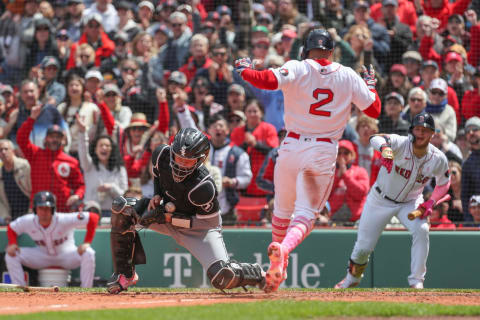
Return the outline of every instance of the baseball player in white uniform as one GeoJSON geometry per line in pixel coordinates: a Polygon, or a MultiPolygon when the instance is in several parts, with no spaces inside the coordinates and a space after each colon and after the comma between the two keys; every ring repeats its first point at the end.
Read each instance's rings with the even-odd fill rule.
{"type": "Polygon", "coordinates": [[[293,60],[289,61],[280,68],[261,71],[254,70],[249,58],[238,59],[235,63],[236,71],[247,81],[258,88],[272,90],[281,89],[284,95],[286,136],[280,147],[274,173],[275,195],[272,223],[272,242],[268,248],[270,264],[266,277],[265,292],[275,292],[281,283],[285,279],[289,253],[311,232],[317,215],[323,208],[328,198],[333,183],[338,146],[337,142],[341,137],[349,118],[352,102],[367,115],[375,118],[379,117],[381,104],[375,89],[375,78],[373,68],[368,72],[364,67],[364,80],[352,69],[331,61],[335,44],[328,32],[322,29],[315,29],[309,33],[304,43],[301,61],[293,60]]]}
{"type": "Polygon", "coordinates": [[[89,246],[94,236],[99,217],[97,214],[85,212],[69,213],[55,213],[56,200],[54,195],[48,191],[42,191],[35,194],[33,201],[33,207],[34,213],[22,216],[10,223],[7,230],[8,244],[6,251],[5,260],[13,284],[25,285],[23,265],[33,269],[41,269],[54,266],[59,266],[65,269],[74,269],[80,267],[81,287],[92,287],[95,268],[95,251],[89,246]],[[84,243],[77,247],[74,241],[74,228],[86,226],[87,230],[84,243]],[[17,247],[17,236],[24,233],[28,234],[37,246],[33,247],[17,247]]]}
{"type": "Polygon", "coordinates": [[[335,288],[350,288],[359,284],[371,253],[374,249],[383,230],[392,217],[396,216],[412,235],[411,262],[411,273],[408,277],[409,286],[422,290],[426,272],[426,264],[429,248],[429,226],[426,218],[431,214],[433,206],[447,193],[450,185],[450,178],[448,164],[445,154],[429,143],[435,131],[435,125],[432,116],[427,113],[421,113],[414,118],[408,137],[396,135],[375,135],[371,137],[370,142],[373,147],[382,153],[382,165],[376,182],[370,191],[360,219],[356,243],[350,258],[347,275],[335,288]],[[431,178],[435,178],[436,186],[429,200],[424,202],[422,191],[431,178]],[[424,212],[422,216],[412,220],[408,220],[408,214],[418,209],[424,212]]]}

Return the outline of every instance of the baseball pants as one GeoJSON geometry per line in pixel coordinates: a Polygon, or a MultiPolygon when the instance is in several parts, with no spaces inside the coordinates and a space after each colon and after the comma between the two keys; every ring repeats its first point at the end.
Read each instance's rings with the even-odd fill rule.
{"type": "Polygon", "coordinates": [[[333,143],[316,141],[314,137],[308,138],[302,136],[298,139],[288,137],[282,142],[274,171],[275,190],[274,209],[274,215],[280,218],[288,219],[294,216],[302,216],[310,220],[316,219],[317,214],[322,210],[329,196],[333,183],[337,151],[337,143],[333,143]]]}
{"type": "Polygon", "coordinates": [[[196,216],[192,216],[192,228],[188,229],[174,226],[168,223],[166,224],[153,224],[149,226],[149,228],[164,235],[171,236],[177,243],[185,248],[201,263],[202,267],[206,270],[215,262],[220,260],[225,261],[229,261],[229,257],[223,240],[221,225],[221,215],[216,216],[204,219],[200,219],[196,216]]]}
{"type": "Polygon", "coordinates": [[[77,247],[72,248],[70,251],[64,252],[57,255],[49,255],[36,247],[21,247],[14,258],[7,254],[5,256],[5,260],[8,271],[11,277],[12,283],[21,285],[25,285],[23,265],[32,269],[42,269],[54,266],[58,266],[68,270],[71,270],[80,267],[80,271],[81,287],[92,287],[95,270],[95,252],[90,246],[81,256],[77,251],[77,247]]]}
{"type": "Polygon", "coordinates": [[[408,214],[417,208],[424,201],[421,196],[414,201],[397,204],[380,196],[378,192],[372,187],[362,212],[359,224],[356,243],[355,243],[351,258],[355,263],[364,264],[368,262],[369,256],[374,249],[382,232],[393,216],[397,216],[400,221],[409,231],[412,235],[411,260],[411,273],[408,277],[409,285],[413,285],[424,281],[426,272],[426,265],[429,249],[429,226],[426,219],[421,219],[417,218],[412,221],[408,219],[408,214]]]}

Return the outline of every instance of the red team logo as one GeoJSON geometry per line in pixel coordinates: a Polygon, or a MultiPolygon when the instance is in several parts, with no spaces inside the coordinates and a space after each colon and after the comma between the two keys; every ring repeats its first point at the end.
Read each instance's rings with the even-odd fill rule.
{"type": "Polygon", "coordinates": [[[281,68],[279,71],[281,75],[286,76],[289,74],[288,70],[285,68],[281,68]]]}

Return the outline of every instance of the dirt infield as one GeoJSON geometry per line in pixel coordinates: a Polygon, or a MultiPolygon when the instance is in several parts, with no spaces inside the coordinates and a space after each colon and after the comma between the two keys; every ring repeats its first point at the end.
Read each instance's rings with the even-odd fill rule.
{"type": "Polygon", "coordinates": [[[62,311],[131,308],[146,308],[166,306],[191,305],[205,305],[217,303],[244,303],[265,300],[278,299],[332,301],[375,301],[429,303],[448,305],[480,305],[480,292],[475,292],[411,291],[398,292],[392,291],[325,291],[311,292],[287,290],[278,292],[274,294],[265,294],[258,291],[228,294],[208,292],[193,292],[189,293],[181,292],[124,292],[118,295],[112,295],[105,293],[65,292],[54,293],[26,292],[0,292],[0,314],[12,314],[29,313],[45,311],[62,311]]]}

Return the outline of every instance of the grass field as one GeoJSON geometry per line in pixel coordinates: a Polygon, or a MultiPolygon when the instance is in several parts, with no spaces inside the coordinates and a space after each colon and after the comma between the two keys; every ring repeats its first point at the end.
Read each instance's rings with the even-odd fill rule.
{"type": "MultiPolygon", "coordinates": [[[[125,309],[34,313],[19,315],[8,315],[0,316],[0,319],[26,319],[30,320],[39,319],[104,319],[108,320],[133,319],[147,320],[154,319],[173,319],[177,320],[186,319],[206,319],[210,320],[219,319],[225,320],[248,319],[266,319],[270,320],[297,319],[312,319],[324,317],[349,317],[353,319],[361,317],[429,317],[456,316],[480,317],[480,302],[476,305],[450,305],[422,303],[387,302],[368,302],[364,301],[356,302],[334,301],[284,299],[280,296],[275,300],[261,299],[246,303],[223,303],[207,305],[185,306],[170,306],[157,308],[125,309]]],[[[414,295],[415,291],[408,289],[355,289],[345,291],[346,296],[364,295],[370,293],[374,296],[385,294],[414,295]]],[[[431,292],[433,296],[437,295],[442,296],[451,295],[453,300],[457,296],[480,296],[480,290],[433,290],[422,290],[422,293],[431,292]]],[[[128,292],[145,292],[145,290],[152,292],[194,295],[205,290],[192,289],[178,290],[166,289],[136,288],[128,292]]],[[[324,295],[339,293],[331,289],[297,290],[295,292],[311,294],[313,298],[320,293],[324,295]]],[[[104,292],[97,289],[68,289],[73,293],[83,292],[88,293],[104,292]]],[[[291,294],[294,290],[284,290],[285,293],[291,294]]],[[[12,295],[24,294],[11,292],[12,295]]],[[[102,299],[103,295],[98,295],[98,299],[102,299]]]]}

